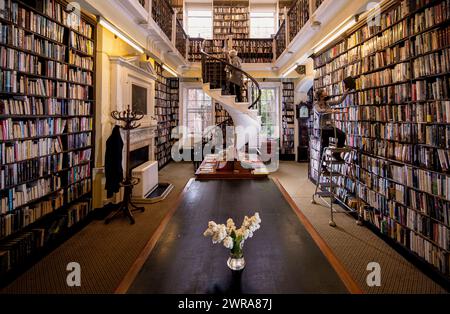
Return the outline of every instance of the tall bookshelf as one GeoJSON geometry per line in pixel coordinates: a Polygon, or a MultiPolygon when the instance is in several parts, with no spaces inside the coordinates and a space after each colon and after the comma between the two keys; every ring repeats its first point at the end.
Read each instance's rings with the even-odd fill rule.
{"type": "Polygon", "coordinates": [[[171,147],[173,146],[178,139],[178,136],[174,137],[172,134],[173,129],[178,127],[179,125],[179,79],[177,78],[171,78],[169,79],[168,80],[168,87],[170,90],[170,107],[171,105],[170,119],[171,137],[170,139],[171,143],[171,147]]]}
{"type": "Polygon", "coordinates": [[[282,159],[293,160],[295,159],[295,148],[294,144],[295,128],[295,118],[294,95],[294,82],[283,82],[282,96],[282,126],[281,157],[282,159]]]}
{"type": "Polygon", "coordinates": [[[92,176],[94,144],[94,116],[95,22],[83,15],[79,23],[71,25],[68,13],[64,11],[66,4],[55,0],[37,0],[33,1],[1,0],[0,5],[0,198],[0,278],[4,278],[19,271],[42,253],[63,240],[83,225],[92,209],[92,176]]]}
{"type": "Polygon", "coordinates": [[[157,78],[155,85],[155,114],[158,123],[157,128],[157,137],[155,138],[156,156],[156,160],[158,160],[158,165],[160,169],[167,165],[171,160],[171,148],[175,141],[175,140],[172,136],[172,129],[178,126],[179,98],[179,83],[177,78],[168,78],[163,75],[163,66],[155,62],[155,69],[157,78]]]}
{"type": "Polygon", "coordinates": [[[213,1],[213,39],[227,39],[227,37],[231,35],[235,39],[249,38],[249,1],[213,1]]]}
{"type": "MultiPolygon", "coordinates": [[[[382,13],[379,25],[360,24],[342,40],[315,57],[316,77],[314,83],[315,89],[326,89],[330,95],[336,98],[342,94],[343,88],[341,81],[345,76],[352,75],[357,81],[356,91],[351,93],[344,103],[335,108],[342,111],[334,116],[338,127],[347,133],[347,145],[353,147],[357,172],[352,184],[343,188],[353,187],[356,195],[363,203],[363,216],[368,225],[393,241],[408,253],[432,268],[448,281],[449,277],[450,225],[450,174],[449,170],[450,124],[448,113],[450,109],[450,9],[450,1],[413,1],[405,0],[396,2],[382,13]]],[[[317,169],[312,166],[317,162],[312,159],[311,176],[315,177],[317,169]]],[[[311,147],[316,145],[313,138],[311,147]]]]}

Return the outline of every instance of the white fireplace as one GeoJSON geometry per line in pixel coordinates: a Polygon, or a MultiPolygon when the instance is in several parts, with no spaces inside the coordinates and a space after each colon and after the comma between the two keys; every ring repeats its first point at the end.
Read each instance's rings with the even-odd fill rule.
{"type": "MultiPolygon", "coordinates": [[[[144,147],[148,146],[148,160],[151,161],[155,159],[155,133],[157,125],[156,119],[154,119],[155,73],[149,62],[142,62],[139,57],[110,57],[111,71],[111,110],[123,111],[129,108],[135,111],[139,110],[144,114],[144,118],[137,123],[141,126],[130,132],[130,152],[144,147]]],[[[122,133],[124,141],[123,164],[123,169],[125,169],[125,164],[126,160],[125,151],[126,146],[124,133],[122,133]]]]}

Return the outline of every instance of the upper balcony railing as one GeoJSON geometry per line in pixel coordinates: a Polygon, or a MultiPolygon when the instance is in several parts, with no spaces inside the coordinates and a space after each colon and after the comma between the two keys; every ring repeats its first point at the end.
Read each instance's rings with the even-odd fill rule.
{"type": "Polygon", "coordinates": [[[173,21],[173,17],[175,13],[171,6],[167,0],[152,0],[152,17],[154,21],[158,24],[161,29],[167,36],[170,40],[172,37],[173,21]]]}
{"type": "Polygon", "coordinates": [[[283,53],[287,46],[286,43],[286,23],[284,20],[283,22],[280,27],[280,28],[274,38],[275,44],[275,59],[279,59],[277,58],[283,53]]]}
{"type": "Polygon", "coordinates": [[[291,7],[288,12],[287,15],[289,34],[289,41],[292,41],[294,38],[307,22],[309,20],[310,12],[309,0],[297,0],[291,7]]]}
{"type": "Polygon", "coordinates": [[[175,45],[180,54],[186,58],[187,45],[188,41],[188,36],[185,31],[184,32],[183,26],[180,21],[176,18],[176,32],[175,45]]]}
{"type": "MultiPolygon", "coordinates": [[[[225,53],[226,48],[231,46],[237,50],[244,63],[268,63],[276,61],[283,53],[308,21],[310,17],[319,7],[326,0],[296,0],[289,8],[284,10],[284,19],[274,37],[270,39],[258,39],[254,38],[242,39],[231,39],[232,44],[225,44],[226,40],[212,40],[206,41],[205,51],[216,55],[225,53]],[[209,51],[208,45],[212,46],[209,51]]],[[[169,39],[184,58],[191,62],[201,62],[200,46],[203,41],[201,38],[190,38],[183,28],[183,24],[177,19],[177,15],[175,11],[171,6],[168,0],[137,0],[145,9],[151,12],[151,16],[154,21],[169,39]]]]}

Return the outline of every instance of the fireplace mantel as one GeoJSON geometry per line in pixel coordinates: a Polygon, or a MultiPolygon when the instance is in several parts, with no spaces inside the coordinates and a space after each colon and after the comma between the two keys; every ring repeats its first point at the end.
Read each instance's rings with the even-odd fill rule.
{"type": "MultiPolygon", "coordinates": [[[[132,109],[132,86],[135,85],[147,89],[147,104],[146,108],[147,112],[143,119],[138,122],[141,126],[131,131],[130,136],[130,151],[136,150],[145,146],[149,146],[149,160],[154,160],[155,156],[155,138],[157,122],[154,118],[154,109],[155,81],[156,77],[154,69],[149,62],[142,62],[139,57],[110,57],[111,77],[111,110],[121,111],[126,110],[129,105],[132,109]]],[[[122,131],[122,137],[125,141],[124,133],[122,131]]],[[[124,162],[127,159],[123,158],[124,162]]]]}
{"type": "Polygon", "coordinates": [[[147,108],[146,106],[147,113],[140,122],[142,127],[149,127],[157,125],[154,115],[155,84],[156,76],[154,69],[149,62],[140,62],[138,57],[110,57],[111,71],[111,109],[121,111],[126,110],[129,105],[132,109],[132,89],[133,85],[147,89],[147,108]]]}

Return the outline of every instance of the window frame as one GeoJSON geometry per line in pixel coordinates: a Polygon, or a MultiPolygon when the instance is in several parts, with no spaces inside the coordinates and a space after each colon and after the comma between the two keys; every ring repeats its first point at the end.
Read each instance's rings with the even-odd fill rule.
{"type": "Polygon", "coordinates": [[[190,122],[190,114],[205,114],[205,119],[204,121],[202,118],[202,134],[210,126],[215,124],[214,117],[214,112],[213,99],[205,93],[201,87],[197,86],[184,86],[183,89],[183,123],[189,135],[200,135],[195,133],[196,131],[195,122],[192,126],[190,122]],[[209,100],[209,106],[203,108],[201,107],[195,107],[190,108],[190,102],[196,102],[199,101],[206,104],[209,100]],[[195,99],[190,99],[189,94],[191,90],[194,90],[202,93],[203,97],[202,99],[196,97],[195,99]],[[206,119],[206,124],[203,124],[206,119]]]}
{"type": "MultiPolygon", "coordinates": [[[[254,6],[256,7],[250,7],[249,18],[249,32],[250,38],[272,38],[272,36],[276,34],[277,30],[276,26],[277,20],[277,14],[276,7],[270,7],[258,8],[258,6],[254,6]],[[259,20],[263,20],[265,19],[273,19],[270,34],[266,34],[266,36],[254,36],[253,33],[255,28],[253,25],[253,21],[259,20]],[[259,15],[257,14],[271,14],[271,16],[256,16],[254,15],[259,15]]],[[[267,29],[270,27],[258,27],[258,29],[267,29]]],[[[268,22],[264,22],[260,24],[265,26],[268,22]]]]}
{"type": "Polygon", "coordinates": [[[186,9],[186,24],[185,22],[186,29],[186,33],[191,37],[196,38],[200,37],[206,39],[213,39],[213,28],[214,20],[212,7],[208,6],[201,7],[197,6],[187,6],[186,9]],[[192,33],[191,34],[190,26],[191,28],[190,21],[191,18],[201,19],[205,19],[205,25],[211,25],[208,27],[202,27],[202,29],[208,29],[208,36],[202,36],[202,33],[199,34],[198,31],[196,34],[192,33]],[[209,12],[209,16],[207,15],[197,15],[191,16],[190,13],[193,12],[209,12]]]}

